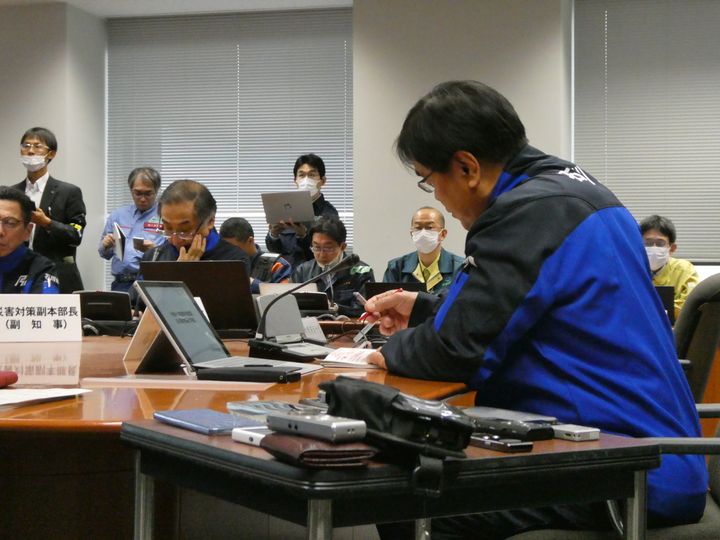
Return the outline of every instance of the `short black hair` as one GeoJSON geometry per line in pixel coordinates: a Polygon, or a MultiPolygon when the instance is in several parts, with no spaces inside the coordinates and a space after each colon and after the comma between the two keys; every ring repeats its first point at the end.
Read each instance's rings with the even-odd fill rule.
{"type": "Polygon", "coordinates": [[[34,202],[23,192],[14,188],[6,186],[0,186],[0,200],[14,201],[18,203],[21,209],[23,217],[23,221],[27,224],[31,221],[32,212],[36,209],[34,202]]]}
{"type": "Polygon", "coordinates": [[[303,165],[307,164],[316,169],[318,172],[321,178],[325,178],[325,166],[324,161],[320,157],[315,154],[310,153],[302,155],[296,160],[293,171],[293,176],[296,177],[298,169],[303,165]]]}
{"type": "Polygon", "coordinates": [[[443,213],[438,209],[434,207],[428,206],[422,206],[416,210],[411,219],[411,225],[414,218],[415,214],[422,210],[428,210],[433,211],[437,213],[440,219],[440,223],[443,228],[445,227],[445,218],[443,213]]]}
{"type": "Polygon", "coordinates": [[[145,181],[151,183],[155,191],[158,192],[161,186],[161,178],[159,172],[150,167],[138,167],[131,171],[128,177],[128,185],[131,190],[135,181],[140,177],[145,181]]]}
{"type": "Polygon", "coordinates": [[[346,242],[347,233],[346,228],[342,221],[338,218],[333,216],[319,216],[314,222],[309,231],[311,241],[315,233],[325,234],[331,238],[339,244],[346,242]]]}
{"type": "Polygon", "coordinates": [[[56,137],[49,129],[42,127],[32,127],[24,133],[21,139],[20,144],[24,143],[27,138],[36,137],[42,141],[49,149],[51,151],[57,151],[58,146],[56,137]]]}
{"type": "Polygon", "coordinates": [[[676,240],[676,229],[673,222],[668,218],[657,215],[651,215],[641,221],[640,226],[643,235],[648,231],[654,229],[658,231],[669,239],[670,244],[674,244],[676,240]]]}
{"type": "Polygon", "coordinates": [[[220,236],[224,238],[231,238],[236,239],[241,242],[246,242],[250,236],[254,237],[254,232],[252,227],[246,219],[239,217],[233,217],[224,221],[219,232],[220,236]]]}
{"type": "Polygon", "coordinates": [[[434,171],[447,172],[453,155],[459,151],[468,151],[479,161],[496,164],[505,164],[528,143],[524,126],[510,102],[498,92],[485,84],[472,80],[446,82],[438,85],[416,103],[408,113],[395,144],[397,154],[406,165],[415,161],[434,171]]]}
{"type": "Polygon", "coordinates": [[[184,180],[178,180],[170,184],[163,192],[158,202],[158,213],[161,214],[163,204],[175,204],[189,201],[194,203],[194,208],[195,216],[201,223],[214,215],[217,209],[216,201],[205,185],[193,180],[186,179],[184,180]]]}

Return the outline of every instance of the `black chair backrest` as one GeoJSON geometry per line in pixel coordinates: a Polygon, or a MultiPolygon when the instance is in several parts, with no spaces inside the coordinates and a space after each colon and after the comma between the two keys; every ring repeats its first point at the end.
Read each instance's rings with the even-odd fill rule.
{"type": "Polygon", "coordinates": [[[712,365],[720,339],[720,274],[715,274],[700,282],[689,294],[681,310],[674,328],[674,335],[678,358],[690,360],[691,364],[689,369],[686,373],[690,387],[696,402],[700,403],[703,397],[712,365]]]}
{"type": "MultiPolygon", "coordinates": [[[[709,484],[711,495],[716,502],[716,503],[720,504],[720,454],[711,454],[708,458],[709,480],[709,484]]],[[[715,434],[715,437],[720,437],[720,422],[715,434]]]]}

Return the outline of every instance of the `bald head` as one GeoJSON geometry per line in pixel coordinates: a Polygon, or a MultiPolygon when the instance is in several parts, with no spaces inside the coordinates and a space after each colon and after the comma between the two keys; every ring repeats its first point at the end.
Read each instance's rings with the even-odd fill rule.
{"type": "Polygon", "coordinates": [[[426,228],[429,229],[444,229],[445,225],[445,219],[443,214],[437,209],[433,207],[426,206],[418,209],[413,216],[411,220],[411,228],[416,229],[426,228]]]}

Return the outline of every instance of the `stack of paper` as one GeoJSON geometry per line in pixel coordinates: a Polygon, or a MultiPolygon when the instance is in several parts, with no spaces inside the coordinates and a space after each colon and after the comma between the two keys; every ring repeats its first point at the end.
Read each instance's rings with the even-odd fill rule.
{"type": "Polygon", "coordinates": [[[326,357],[319,362],[325,367],[339,367],[350,368],[373,369],[379,369],[379,367],[373,364],[367,362],[367,357],[375,351],[373,349],[355,348],[339,348],[334,350],[326,357]]]}

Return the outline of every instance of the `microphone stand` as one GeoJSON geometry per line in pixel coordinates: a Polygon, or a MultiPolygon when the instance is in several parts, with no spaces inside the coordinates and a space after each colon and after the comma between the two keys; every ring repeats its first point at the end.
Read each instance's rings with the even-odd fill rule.
{"type": "Polygon", "coordinates": [[[249,340],[249,344],[251,348],[250,356],[255,356],[258,351],[277,351],[286,347],[277,343],[266,340],[265,335],[266,322],[269,311],[279,300],[299,290],[307,285],[315,282],[328,275],[353,266],[359,262],[359,255],[353,254],[342,260],[334,266],[298,285],[278,295],[272,299],[263,312],[258,327],[257,332],[261,337],[249,340]]]}

